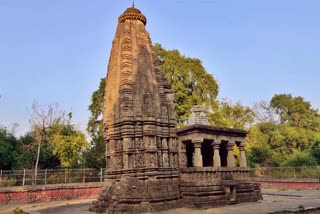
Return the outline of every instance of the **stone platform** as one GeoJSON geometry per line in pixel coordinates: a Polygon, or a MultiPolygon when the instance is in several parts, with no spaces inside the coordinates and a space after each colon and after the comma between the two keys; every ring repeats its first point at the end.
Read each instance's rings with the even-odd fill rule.
{"type": "Polygon", "coordinates": [[[210,208],[218,206],[247,202],[255,202],[262,199],[260,185],[257,185],[251,182],[249,174],[249,169],[240,167],[227,168],[215,167],[194,167],[190,168],[180,168],[180,187],[182,202],[182,207],[195,208],[210,208]]]}

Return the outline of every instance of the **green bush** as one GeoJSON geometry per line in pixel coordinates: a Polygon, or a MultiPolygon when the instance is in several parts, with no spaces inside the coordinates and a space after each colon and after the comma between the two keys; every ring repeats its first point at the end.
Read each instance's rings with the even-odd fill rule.
{"type": "Polygon", "coordinates": [[[313,143],[310,148],[310,154],[316,159],[318,164],[320,165],[320,141],[317,141],[313,143]]]}
{"type": "Polygon", "coordinates": [[[309,154],[308,152],[295,152],[292,156],[288,158],[284,165],[287,166],[316,166],[317,164],[317,159],[309,154]]]}
{"type": "Polygon", "coordinates": [[[248,165],[253,168],[257,166],[255,165],[263,166],[267,166],[270,161],[272,160],[272,152],[270,148],[265,146],[254,146],[256,147],[252,147],[248,152],[248,165]]]}

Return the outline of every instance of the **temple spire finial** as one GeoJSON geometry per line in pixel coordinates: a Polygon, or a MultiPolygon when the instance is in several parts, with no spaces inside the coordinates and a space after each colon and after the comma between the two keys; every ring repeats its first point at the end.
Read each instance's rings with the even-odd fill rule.
{"type": "Polygon", "coordinates": [[[134,0],[133,1],[132,6],[134,9],[135,5],[134,0]]]}

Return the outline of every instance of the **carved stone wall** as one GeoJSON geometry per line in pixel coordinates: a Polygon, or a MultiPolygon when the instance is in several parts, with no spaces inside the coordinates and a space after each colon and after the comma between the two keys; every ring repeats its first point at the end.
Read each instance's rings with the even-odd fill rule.
{"type": "Polygon", "coordinates": [[[239,168],[238,167],[232,168],[208,167],[202,168],[192,167],[194,168],[184,168],[180,169],[180,188],[182,199],[182,206],[194,208],[207,208],[222,205],[226,205],[231,203],[230,187],[234,188],[235,196],[233,203],[242,202],[254,202],[261,199],[261,192],[258,186],[251,184],[249,173],[249,169],[239,168]]]}

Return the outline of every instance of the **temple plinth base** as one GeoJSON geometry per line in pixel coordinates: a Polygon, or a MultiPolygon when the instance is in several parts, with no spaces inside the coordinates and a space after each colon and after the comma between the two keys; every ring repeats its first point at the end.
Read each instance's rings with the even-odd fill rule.
{"type": "Polygon", "coordinates": [[[249,169],[233,167],[235,168],[206,167],[194,167],[192,168],[181,168],[180,173],[180,188],[182,200],[182,206],[192,208],[201,208],[201,209],[214,207],[243,202],[255,202],[261,199],[261,191],[259,186],[251,183],[249,178],[249,169]]]}
{"type": "Polygon", "coordinates": [[[178,178],[167,178],[163,179],[149,178],[145,180],[140,180],[134,177],[122,176],[120,180],[108,181],[107,180],[104,188],[97,201],[93,203],[93,205],[90,209],[91,212],[102,213],[142,213],[160,211],[180,207],[180,195],[179,191],[178,178]]]}

